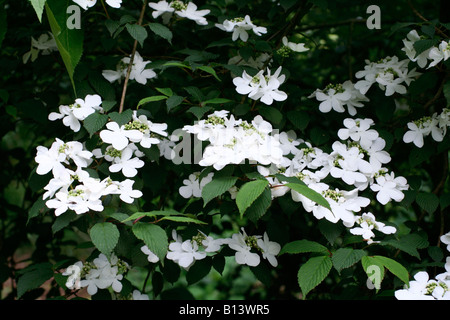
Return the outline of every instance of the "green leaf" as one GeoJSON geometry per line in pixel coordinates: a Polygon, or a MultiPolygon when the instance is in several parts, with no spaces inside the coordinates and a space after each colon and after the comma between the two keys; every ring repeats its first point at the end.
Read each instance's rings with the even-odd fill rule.
{"type": "Polygon", "coordinates": [[[166,101],[167,110],[168,112],[172,109],[176,107],[182,103],[184,99],[184,97],[176,95],[171,95],[166,101]]]}
{"type": "Polygon", "coordinates": [[[198,120],[202,119],[204,115],[212,109],[211,107],[192,107],[188,109],[187,112],[189,112],[195,115],[198,120]]]}
{"type": "Polygon", "coordinates": [[[429,193],[421,192],[417,194],[416,199],[417,204],[424,210],[428,213],[431,214],[435,212],[439,205],[439,200],[438,196],[433,193],[429,193]]]}
{"type": "Polygon", "coordinates": [[[267,106],[263,106],[258,109],[258,110],[261,115],[262,116],[266,119],[273,123],[278,124],[280,124],[283,118],[283,114],[277,109],[273,107],[267,106]]]}
{"type": "Polygon", "coordinates": [[[326,277],[329,273],[332,267],[332,262],[330,256],[318,256],[311,258],[305,263],[301,266],[298,272],[298,282],[302,292],[304,300],[308,293],[313,289],[319,285],[326,277]]]}
{"type": "Polygon", "coordinates": [[[93,225],[89,232],[92,241],[96,248],[101,252],[107,256],[109,256],[113,250],[116,246],[118,242],[120,234],[118,229],[116,225],[112,223],[108,222],[96,223],[98,224],[93,225]]]}
{"type": "Polygon", "coordinates": [[[272,202],[272,199],[271,192],[267,187],[263,192],[251,205],[245,212],[245,216],[253,222],[255,223],[266,213],[272,202]]]}
{"type": "Polygon", "coordinates": [[[368,279],[378,291],[381,287],[381,283],[384,277],[385,273],[384,264],[375,257],[367,256],[363,256],[361,259],[361,264],[369,279],[368,279]]]}
{"type": "Polygon", "coordinates": [[[129,122],[132,118],[133,110],[129,109],[126,110],[121,113],[117,112],[115,112],[109,113],[109,118],[113,121],[119,124],[119,126],[123,125],[129,122]]]}
{"type": "Polygon", "coordinates": [[[281,255],[284,254],[291,254],[308,253],[312,252],[319,253],[327,253],[328,249],[324,246],[316,242],[308,240],[295,240],[297,241],[290,242],[284,245],[281,250],[279,254],[281,255]]]}
{"type": "Polygon", "coordinates": [[[166,216],[159,219],[160,220],[167,220],[176,222],[187,223],[206,224],[205,222],[190,217],[182,216],[166,216]]]}
{"type": "Polygon", "coordinates": [[[193,284],[201,280],[207,276],[211,270],[212,264],[212,260],[210,257],[206,257],[206,258],[201,260],[195,261],[195,262],[189,269],[186,275],[186,280],[189,285],[193,284]]]}
{"type": "Polygon", "coordinates": [[[160,37],[166,40],[171,44],[172,39],[173,35],[171,31],[165,26],[158,23],[149,23],[148,25],[151,31],[160,37]]]}
{"type": "Polygon", "coordinates": [[[141,46],[142,48],[143,46],[144,41],[148,36],[147,30],[143,26],[136,24],[127,24],[126,27],[127,30],[133,39],[137,40],[141,46]]]}
{"type": "Polygon", "coordinates": [[[439,40],[437,39],[426,39],[422,40],[419,40],[415,42],[414,42],[413,46],[416,51],[416,57],[425,51],[431,48],[439,43],[439,40]]]}
{"type": "Polygon", "coordinates": [[[169,97],[173,95],[173,93],[172,89],[168,88],[155,88],[157,91],[169,97]]]}
{"type": "Polygon", "coordinates": [[[101,114],[97,112],[94,113],[90,115],[84,120],[83,125],[91,136],[102,128],[106,124],[108,120],[108,116],[104,114],[101,114]]]}
{"type": "Polygon", "coordinates": [[[157,96],[153,96],[142,99],[139,101],[137,107],[139,107],[144,104],[151,102],[160,101],[168,98],[167,96],[163,95],[155,95],[157,96]]]}
{"type": "Polygon", "coordinates": [[[423,249],[429,246],[428,241],[418,234],[409,234],[402,237],[398,240],[394,239],[385,240],[380,242],[380,245],[389,245],[395,248],[405,252],[419,259],[420,259],[420,255],[417,249],[423,249]]]}
{"type": "Polygon", "coordinates": [[[204,207],[210,201],[215,198],[221,195],[234,186],[238,178],[230,176],[222,176],[218,177],[215,177],[207,184],[203,187],[202,192],[202,196],[204,203],[204,207]]]}
{"type": "Polygon", "coordinates": [[[392,273],[396,276],[407,285],[409,285],[409,274],[406,268],[401,265],[401,264],[394,260],[383,256],[374,256],[372,257],[376,259],[379,261],[392,273]]]}
{"type": "Polygon", "coordinates": [[[355,250],[351,248],[340,248],[333,254],[332,259],[333,265],[338,272],[339,272],[343,269],[350,267],[360,261],[362,257],[366,255],[366,252],[362,250],[355,250]]]}
{"type": "Polygon", "coordinates": [[[84,38],[82,29],[69,29],[67,26],[67,19],[70,17],[66,10],[68,6],[72,4],[72,0],[48,0],[45,4],[47,17],[59,51],[71,81],[76,96],[76,89],[74,79],[73,77],[75,69],[81,58],[83,51],[83,40],[84,38]]]}
{"type": "Polygon", "coordinates": [[[164,210],[166,211],[160,210],[153,210],[155,211],[143,212],[136,212],[130,216],[126,219],[122,221],[122,223],[133,220],[139,219],[143,217],[150,217],[165,216],[178,215],[182,215],[181,213],[174,210],[164,210]]]}
{"type": "Polygon", "coordinates": [[[47,0],[30,0],[31,3],[33,7],[40,22],[42,22],[42,16],[44,8],[46,1],[47,0]]]}
{"type": "Polygon", "coordinates": [[[53,277],[54,273],[53,269],[51,264],[47,262],[41,263],[31,265],[20,271],[22,275],[18,278],[17,287],[17,298],[19,299],[28,291],[39,287],[46,281],[53,277]]]}
{"type": "Polygon", "coordinates": [[[213,98],[215,99],[210,99],[202,102],[201,105],[204,106],[208,104],[222,104],[230,102],[232,102],[232,100],[223,98],[213,98]]]}
{"type": "Polygon", "coordinates": [[[239,211],[242,216],[246,210],[262,193],[269,183],[265,178],[264,180],[257,180],[248,182],[243,185],[239,190],[236,196],[236,203],[238,207],[239,211]]]}
{"type": "Polygon", "coordinates": [[[295,191],[301,194],[309,199],[326,208],[330,210],[331,212],[331,208],[328,202],[322,195],[308,187],[308,186],[302,184],[292,183],[287,183],[286,186],[295,191]]]}
{"type": "Polygon", "coordinates": [[[163,261],[167,252],[169,243],[168,242],[168,238],[165,231],[160,227],[156,225],[152,224],[142,223],[136,223],[132,228],[133,233],[138,239],[142,240],[149,249],[162,261],[163,261]]]}
{"type": "Polygon", "coordinates": [[[214,76],[218,81],[221,81],[219,77],[217,76],[216,72],[212,67],[208,66],[200,66],[196,68],[199,69],[214,76]]]}

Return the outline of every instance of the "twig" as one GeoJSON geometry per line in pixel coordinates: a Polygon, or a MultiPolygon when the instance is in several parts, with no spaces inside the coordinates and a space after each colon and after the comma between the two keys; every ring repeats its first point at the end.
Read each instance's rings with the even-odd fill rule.
{"type": "MultiPolygon", "coordinates": [[[[130,60],[127,71],[123,87],[121,99],[119,109],[119,114],[123,111],[127,87],[130,76],[131,71],[133,64],[134,58],[137,48],[138,41],[136,40],[135,40],[130,58],[130,60]]],[[[142,23],[147,5],[148,0],[144,0],[139,19],[137,23],[138,25],[142,25],[142,23]]]]}
{"type": "MultiPolygon", "coordinates": [[[[429,22],[429,20],[424,17],[413,5],[411,2],[411,0],[408,0],[408,5],[409,5],[411,9],[414,13],[416,15],[422,20],[426,22],[429,22]]],[[[443,32],[443,31],[436,27],[435,28],[436,32],[440,34],[440,35],[446,37],[444,38],[449,38],[449,36],[443,32]]]]}

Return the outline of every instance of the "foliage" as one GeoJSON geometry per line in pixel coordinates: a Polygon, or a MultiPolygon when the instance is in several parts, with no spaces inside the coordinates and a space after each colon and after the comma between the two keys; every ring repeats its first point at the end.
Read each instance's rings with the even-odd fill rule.
{"type": "Polygon", "coordinates": [[[147,297],[158,299],[395,299],[395,292],[407,286],[418,272],[428,270],[431,279],[444,271],[447,255],[449,198],[448,171],[449,136],[436,123],[449,116],[450,98],[448,44],[450,18],[439,2],[413,1],[377,1],[381,11],[381,29],[368,29],[367,3],[345,0],[244,0],[194,1],[199,10],[208,10],[207,15],[184,14],[185,3],[173,13],[157,16],[146,0],[113,1],[98,1],[91,7],[80,9],[84,1],[58,0],[0,1],[1,90],[2,169],[0,227],[0,278],[3,299],[126,299],[147,297]],[[350,117],[359,126],[365,118],[373,120],[368,126],[385,144],[378,151],[390,157],[371,174],[355,167],[346,169],[337,142],[349,142],[360,158],[369,156],[362,139],[344,137],[350,117]],[[319,151],[332,156],[335,171],[326,173],[316,185],[308,181],[310,171],[323,172],[322,165],[292,173],[280,162],[319,151]],[[61,189],[48,186],[70,169],[68,193],[75,196],[88,191],[83,187],[102,184],[102,196],[91,195],[86,211],[70,201],[64,209],[54,196],[61,189]],[[235,134],[235,149],[242,138],[244,161],[231,161],[225,153],[206,157],[208,147],[229,134],[235,134]],[[362,83],[361,71],[370,65],[395,78],[399,73],[386,68],[391,65],[405,71],[404,82],[362,83]],[[225,29],[227,18],[240,23],[248,13],[254,25],[235,37],[225,29]],[[265,92],[245,90],[245,74],[260,85],[273,78],[278,86],[265,92]],[[349,98],[331,103],[327,97],[344,92],[349,84],[359,92],[352,110],[349,98]],[[399,188],[386,194],[381,181],[395,175],[399,188]],[[53,168],[43,169],[53,146],[65,160],[52,160],[53,168]],[[104,285],[91,278],[96,270],[113,278],[104,285]],[[256,140],[273,143],[266,153],[252,147],[256,140]],[[275,155],[278,146],[272,137],[294,152],[275,155]],[[214,128],[235,121],[234,130],[213,132],[214,128]],[[77,108],[90,111],[75,119],[68,116],[77,108]],[[349,210],[340,208],[343,199],[355,199],[349,210]],[[126,160],[120,160],[131,143],[134,149],[126,160]],[[406,37],[415,29],[420,37],[414,41],[406,37]],[[250,144],[238,134],[252,132],[250,144]],[[80,28],[72,26],[80,12],[80,28]],[[434,120],[434,131],[424,128],[434,120]],[[193,140],[193,132],[205,134],[193,140]],[[373,213],[376,221],[363,214],[373,213]],[[116,148],[125,139],[125,148],[116,148]],[[372,236],[365,234],[371,225],[372,236]],[[67,10],[73,5],[80,10],[67,10]]]}

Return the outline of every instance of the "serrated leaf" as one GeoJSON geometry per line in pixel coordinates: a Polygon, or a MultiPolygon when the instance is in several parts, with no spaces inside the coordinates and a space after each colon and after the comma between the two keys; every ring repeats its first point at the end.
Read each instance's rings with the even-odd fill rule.
{"type": "Polygon", "coordinates": [[[172,89],[168,88],[155,88],[157,91],[169,97],[173,95],[173,93],[172,89]]]}
{"type": "Polygon", "coordinates": [[[393,259],[382,256],[372,256],[379,261],[392,273],[396,276],[407,285],[409,285],[409,274],[406,268],[401,265],[401,264],[394,260],[393,259]]]}
{"type": "Polygon", "coordinates": [[[163,220],[167,220],[176,222],[187,223],[206,224],[205,222],[190,217],[182,216],[166,216],[159,219],[160,221],[163,220]]]}
{"type": "Polygon", "coordinates": [[[156,95],[158,96],[153,96],[142,99],[139,101],[137,107],[139,107],[144,104],[151,102],[159,101],[167,99],[168,97],[164,95],[156,95]]]}
{"type": "Polygon", "coordinates": [[[269,183],[265,178],[264,180],[256,180],[245,183],[239,190],[236,196],[236,203],[238,207],[241,217],[247,209],[262,193],[269,183]]]}
{"type": "Polygon", "coordinates": [[[422,249],[428,247],[428,241],[419,235],[417,234],[408,234],[399,239],[400,240],[392,239],[379,242],[382,245],[389,245],[395,248],[405,252],[419,259],[420,259],[420,255],[417,249],[422,249]]]}
{"type": "Polygon", "coordinates": [[[204,207],[210,201],[215,198],[221,195],[234,186],[238,178],[230,176],[222,176],[218,177],[215,177],[207,184],[203,187],[202,192],[202,196],[204,203],[204,207]]]}
{"type": "Polygon", "coordinates": [[[374,287],[378,290],[381,288],[381,283],[384,278],[385,273],[384,266],[376,257],[367,256],[363,256],[361,259],[361,264],[368,277],[368,281],[370,281],[374,287]]]}
{"type": "Polygon", "coordinates": [[[44,263],[40,263],[31,265],[20,271],[22,275],[19,278],[17,282],[17,298],[20,299],[27,291],[35,289],[39,287],[46,281],[50,279],[54,274],[51,263],[46,262],[44,263]]]}
{"type": "Polygon", "coordinates": [[[417,204],[424,210],[428,213],[430,214],[435,212],[439,205],[439,200],[438,196],[432,193],[427,193],[421,192],[417,194],[416,199],[417,204]]]}
{"type": "Polygon", "coordinates": [[[181,215],[181,213],[174,210],[153,210],[155,211],[143,212],[136,212],[121,222],[123,223],[129,221],[139,219],[143,217],[149,217],[164,216],[177,215],[181,215]]]}
{"type": "Polygon", "coordinates": [[[133,113],[133,110],[129,109],[126,110],[121,113],[117,112],[115,112],[109,113],[109,118],[113,121],[117,123],[118,123],[119,126],[123,125],[131,121],[133,113]]]}
{"type": "Polygon", "coordinates": [[[133,39],[137,40],[138,42],[141,46],[142,47],[145,40],[148,36],[147,30],[143,26],[136,24],[126,24],[126,29],[133,39]]]}
{"type": "Polygon", "coordinates": [[[142,223],[137,223],[131,228],[134,234],[138,239],[142,240],[149,249],[162,261],[163,261],[167,252],[169,243],[168,242],[168,238],[165,231],[160,227],[156,225],[152,224],[142,223]]]}
{"type": "Polygon", "coordinates": [[[253,222],[255,223],[266,213],[272,202],[272,198],[270,190],[266,188],[263,192],[252,204],[245,212],[245,216],[253,222]]]}
{"type": "Polygon", "coordinates": [[[102,128],[104,127],[108,120],[108,116],[104,114],[101,114],[97,112],[91,114],[83,121],[83,125],[88,132],[90,136],[91,136],[102,128]]]}
{"type": "Polygon", "coordinates": [[[208,112],[212,110],[212,108],[210,107],[192,107],[188,109],[187,112],[189,112],[195,115],[198,120],[202,119],[204,115],[208,112]]]}
{"type": "Polygon", "coordinates": [[[280,251],[279,255],[286,254],[291,254],[308,253],[312,252],[319,253],[327,253],[328,249],[324,246],[316,242],[308,240],[298,240],[285,244],[280,251]]]}
{"type": "Polygon", "coordinates": [[[263,106],[258,109],[258,111],[264,119],[270,119],[270,122],[277,124],[280,124],[283,118],[283,114],[277,109],[273,107],[267,106],[263,106]]]}
{"type": "Polygon", "coordinates": [[[171,95],[166,101],[167,110],[168,112],[172,109],[176,107],[182,103],[184,99],[184,97],[176,95],[171,95]]]}
{"type": "Polygon", "coordinates": [[[201,102],[201,105],[204,106],[208,104],[222,104],[230,102],[232,102],[232,100],[223,98],[213,98],[215,99],[211,99],[201,102]]]}
{"type": "Polygon", "coordinates": [[[189,269],[186,275],[186,280],[189,285],[197,282],[206,277],[209,273],[211,269],[212,265],[212,259],[209,257],[206,258],[201,260],[195,261],[195,262],[189,269]]]}
{"type": "Polygon", "coordinates": [[[286,186],[295,191],[301,194],[309,199],[326,208],[332,211],[330,205],[326,199],[320,194],[314,190],[305,185],[296,183],[290,183],[286,184],[286,186]]]}
{"type": "Polygon", "coordinates": [[[332,259],[333,265],[338,272],[342,271],[341,270],[352,266],[361,260],[362,257],[366,255],[366,252],[362,250],[355,250],[351,248],[340,248],[333,254],[332,259]]]}
{"type": "Polygon", "coordinates": [[[109,256],[117,244],[119,239],[120,234],[117,226],[112,223],[108,222],[96,223],[98,224],[93,225],[89,232],[89,234],[93,243],[98,250],[107,256],[109,256]]]}
{"type": "Polygon", "coordinates": [[[76,89],[73,77],[75,69],[81,58],[83,51],[83,40],[84,38],[82,29],[69,29],[67,26],[67,21],[69,17],[66,8],[72,4],[72,0],[48,0],[45,4],[46,12],[53,36],[54,36],[56,43],[70,78],[75,93],[76,95],[76,89]]]}
{"type": "Polygon", "coordinates": [[[149,23],[148,25],[151,31],[160,37],[166,40],[171,44],[172,39],[173,35],[169,28],[168,28],[165,26],[158,23],[149,23]]]}
{"type": "Polygon", "coordinates": [[[298,282],[302,292],[304,300],[308,293],[320,284],[326,277],[329,273],[332,267],[332,262],[330,256],[319,256],[317,257],[312,257],[305,263],[301,266],[298,272],[298,282]]]}

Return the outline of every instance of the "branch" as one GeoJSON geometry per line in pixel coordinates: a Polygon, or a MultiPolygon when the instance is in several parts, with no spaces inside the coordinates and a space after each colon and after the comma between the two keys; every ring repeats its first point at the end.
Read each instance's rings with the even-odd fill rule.
{"type": "MultiPolygon", "coordinates": [[[[408,0],[408,5],[409,5],[411,9],[414,13],[416,15],[422,20],[425,22],[429,22],[429,20],[424,17],[413,5],[411,1],[412,0],[408,0]]],[[[449,38],[449,36],[443,32],[443,31],[436,27],[435,28],[436,32],[442,36],[446,38],[449,38]]]]}
{"type": "MultiPolygon", "coordinates": [[[[123,111],[127,87],[130,76],[131,71],[133,64],[134,58],[137,48],[138,41],[136,40],[135,39],[134,43],[126,75],[123,87],[121,99],[119,109],[119,113],[122,113],[123,111]]],[[[148,0],[144,0],[139,19],[137,23],[138,25],[142,25],[142,23],[147,5],[148,0]]]]}

